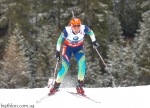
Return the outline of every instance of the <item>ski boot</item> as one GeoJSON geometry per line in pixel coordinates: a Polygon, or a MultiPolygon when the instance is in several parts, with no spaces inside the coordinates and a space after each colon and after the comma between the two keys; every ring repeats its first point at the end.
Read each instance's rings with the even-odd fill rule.
{"type": "Polygon", "coordinates": [[[50,90],[50,93],[53,94],[58,91],[59,87],[60,87],[60,83],[57,83],[56,80],[53,86],[50,90]]]}
{"type": "Polygon", "coordinates": [[[84,91],[82,87],[84,86],[84,81],[79,81],[78,79],[78,83],[76,87],[77,93],[82,94],[84,94],[84,91]]]}

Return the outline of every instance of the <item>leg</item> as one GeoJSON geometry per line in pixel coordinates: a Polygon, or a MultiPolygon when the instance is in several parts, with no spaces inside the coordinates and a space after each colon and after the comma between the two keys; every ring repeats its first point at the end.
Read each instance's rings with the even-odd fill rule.
{"type": "Polygon", "coordinates": [[[63,79],[68,70],[68,68],[70,64],[69,62],[65,61],[64,57],[62,57],[62,66],[60,71],[58,72],[56,80],[53,86],[50,90],[51,93],[55,93],[57,90],[58,92],[58,90],[63,79]]]}
{"type": "Polygon", "coordinates": [[[70,61],[71,55],[70,49],[66,46],[64,44],[62,52],[62,66],[60,71],[58,72],[56,81],[57,83],[61,83],[61,81],[62,81],[64,77],[67,72],[70,65],[70,61]]]}
{"type": "Polygon", "coordinates": [[[85,69],[85,55],[82,47],[74,53],[76,59],[78,64],[78,84],[76,88],[77,92],[83,94],[84,92],[83,88],[82,88],[84,84],[85,69]]]}
{"type": "Polygon", "coordinates": [[[85,55],[84,55],[79,59],[78,64],[78,79],[79,81],[83,81],[84,80],[85,72],[85,55]]]}
{"type": "Polygon", "coordinates": [[[85,55],[83,49],[83,47],[81,47],[76,51],[75,51],[74,55],[77,61],[78,67],[78,79],[79,81],[83,81],[84,80],[85,72],[85,66],[86,68],[85,63],[85,55]]]}
{"type": "Polygon", "coordinates": [[[62,57],[62,66],[60,71],[58,72],[56,80],[57,83],[61,83],[64,77],[67,72],[70,65],[70,63],[66,61],[64,57],[62,57]]]}
{"type": "Polygon", "coordinates": [[[51,89],[50,90],[51,93],[54,93],[58,90],[61,83],[64,77],[67,72],[70,65],[70,62],[71,52],[69,52],[69,49],[68,51],[66,46],[63,46],[63,50],[62,53],[63,51],[62,58],[62,66],[60,70],[57,75],[57,77],[55,83],[51,89]]]}

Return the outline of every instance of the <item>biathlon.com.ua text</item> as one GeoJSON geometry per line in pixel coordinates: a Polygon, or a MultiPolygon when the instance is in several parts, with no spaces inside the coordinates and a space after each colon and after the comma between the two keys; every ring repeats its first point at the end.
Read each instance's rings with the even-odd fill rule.
{"type": "Polygon", "coordinates": [[[10,103],[5,104],[1,103],[0,108],[34,108],[34,105],[18,105],[10,103]]]}

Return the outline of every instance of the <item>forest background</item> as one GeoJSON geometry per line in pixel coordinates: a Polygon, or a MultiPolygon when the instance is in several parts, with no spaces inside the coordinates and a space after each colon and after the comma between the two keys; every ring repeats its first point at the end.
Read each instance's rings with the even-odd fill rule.
{"type": "MultiPolygon", "coordinates": [[[[133,86],[148,85],[150,84],[150,0],[0,0],[0,88],[38,88],[47,86],[48,79],[53,75],[56,62],[55,54],[56,52],[56,42],[61,32],[68,23],[72,17],[71,11],[73,10],[76,17],[81,17],[82,23],[90,27],[94,32],[97,40],[100,45],[98,49],[108,67],[106,70],[106,68],[96,52],[93,48],[89,36],[85,36],[84,45],[86,56],[86,68],[85,87],[113,87],[111,73],[114,79],[116,86],[121,87],[133,86]]],[[[77,79],[77,63],[72,55],[71,61],[71,65],[65,78],[67,83],[62,85],[68,88],[67,82],[76,83],[77,79]]],[[[58,63],[57,73],[61,66],[61,62],[58,63]]]]}

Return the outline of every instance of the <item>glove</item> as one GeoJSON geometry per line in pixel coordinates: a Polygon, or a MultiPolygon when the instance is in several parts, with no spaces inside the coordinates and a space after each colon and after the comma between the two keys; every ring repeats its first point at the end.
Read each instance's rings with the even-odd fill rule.
{"type": "Polygon", "coordinates": [[[95,42],[92,42],[93,46],[93,48],[98,48],[100,46],[97,41],[93,41],[95,42]]]}
{"type": "Polygon", "coordinates": [[[55,56],[58,61],[60,60],[60,51],[56,51],[56,55],[55,56]]]}

